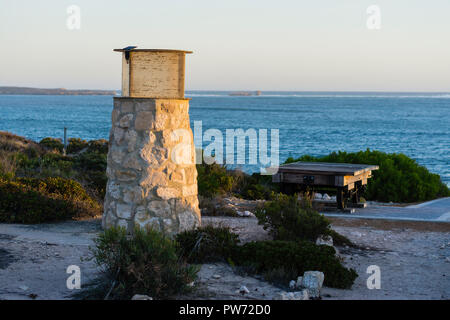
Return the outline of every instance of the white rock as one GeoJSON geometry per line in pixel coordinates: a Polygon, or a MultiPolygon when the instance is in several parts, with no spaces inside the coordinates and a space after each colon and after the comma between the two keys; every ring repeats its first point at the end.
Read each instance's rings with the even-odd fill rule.
{"type": "Polygon", "coordinates": [[[303,291],[289,292],[280,292],[277,298],[277,300],[309,300],[309,295],[308,290],[301,290],[303,291]]]}
{"type": "Polygon", "coordinates": [[[247,217],[254,217],[255,216],[252,212],[248,211],[244,211],[244,216],[247,217]]]}
{"type": "Polygon", "coordinates": [[[239,293],[244,294],[248,294],[249,292],[248,288],[245,286],[241,286],[239,290],[239,293]]]}
{"type": "Polygon", "coordinates": [[[146,295],[135,294],[131,299],[132,300],[153,300],[153,298],[146,295]]]}
{"type": "Polygon", "coordinates": [[[301,288],[302,284],[303,277],[299,276],[297,279],[296,286],[296,288],[301,288]]]}
{"type": "Polygon", "coordinates": [[[324,275],[322,272],[318,271],[308,271],[304,273],[302,281],[302,287],[306,288],[308,290],[309,296],[314,297],[316,297],[315,298],[320,296],[320,291],[322,287],[324,279],[324,275]]]}
{"type": "Polygon", "coordinates": [[[331,236],[319,236],[316,241],[316,245],[324,245],[333,246],[333,240],[331,236]]]}
{"type": "Polygon", "coordinates": [[[216,274],[212,276],[214,279],[219,279],[222,277],[220,275],[216,274]]]}
{"type": "Polygon", "coordinates": [[[296,287],[296,281],[295,280],[291,280],[289,284],[289,288],[291,289],[295,289],[296,287]]]}

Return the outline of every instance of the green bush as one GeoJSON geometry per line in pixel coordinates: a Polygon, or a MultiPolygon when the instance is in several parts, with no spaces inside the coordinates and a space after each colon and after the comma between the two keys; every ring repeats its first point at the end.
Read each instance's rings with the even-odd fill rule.
{"type": "Polygon", "coordinates": [[[450,190],[441,180],[439,175],[431,173],[424,166],[420,166],[416,161],[403,154],[389,154],[378,151],[367,150],[354,153],[340,152],[335,152],[323,157],[314,157],[307,155],[301,157],[297,159],[289,158],[285,162],[306,161],[329,162],[379,165],[379,170],[373,171],[373,178],[368,180],[368,187],[364,195],[364,199],[390,202],[414,202],[431,200],[440,197],[450,196],[450,190]]]}
{"type": "Polygon", "coordinates": [[[107,178],[106,174],[107,162],[107,154],[103,153],[93,152],[85,152],[78,155],[74,158],[74,168],[77,170],[79,179],[83,180],[83,181],[90,189],[94,190],[98,197],[102,199],[104,198],[106,190],[107,178]]]}
{"type": "Polygon", "coordinates": [[[272,182],[272,176],[268,175],[262,175],[258,173],[254,173],[251,175],[246,174],[242,172],[234,171],[233,174],[237,181],[233,189],[233,193],[245,199],[254,200],[262,199],[269,200],[274,198],[277,192],[279,192],[279,185],[272,182]]]}
{"type": "Polygon", "coordinates": [[[296,241],[309,240],[307,241],[315,242],[319,236],[332,236],[334,245],[341,246],[355,246],[349,239],[333,230],[328,219],[327,219],[313,208],[309,200],[299,200],[297,195],[290,196],[282,194],[277,194],[273,200],[265,202],[262,206],[258,207],[255,214],[258,219],[258,223],[263,225],[264,229],[269,231],[275,240],[296,241]]]}
{"type": "MultiPolygon", "coordinates": [[[[233,260],[236,264],[249,267],[257,273],[268,273],[280,270],[289,270],[289,275],[295,274],[300,275],[306,271],[315,270],[323,272],[325,275],[324,285],[336,288],[350,288],[358,275],[353,269],[346,269],[335,255],[335,248],[323,245],[316,245],[307,241],[296,242],[290,241],[273,241],[262,241],[246,243],[236,251],[233,260]]],[[[285,279],[287,282],[292,279],[285,279]]]]}
{"type": "Polygon", "coordinates": [[[107,154],[108,153],[108,149],[109,143],[107,140],[103,139],[98,139],[100,140],[92,140],[88,142],[88,148],[87,152],[91,153],[94,152],[98,153],[107,154]]]}
{"type": "Polygon", "coordinates": [[[177,235],[176,239],[184,256],[191,263],[201,263],[221,261],[226,261],[235,266],[246,270],[251,273],[263,274],[267,281],[282,282],[286,283],[306,271],[317,270],[324,272],[326,285],[338,288],[349,288],[358,274],[353,270],[344,268],[336,256],[334,247],[313,244],[308,241],[263,241],[251,242],[240,246],[238,236],[228,229],[230,228],[207,226],[194,230],[186,231],[177,235]]]}
{"type": "Polygon", "coordinates": [[[88,147],[88,142],[85,140],[78,138],[69,138],[68,140],[67,153],[69,154],[76,153],[88,147]]]}
{"type": "Polygon", "coordinates": [[[64,146],[62,142],[61,139],[57,138],[45,137],[47,138],[43,138],[39,143],[41,146],[48,150],[55,150],[62,153],[64,146]]]}
{"type": "Polygon", "coordinates": [[[279,193],[273,201],[268,201],[261,207],[256,210],[255,214],[260,224],[262,224],[265,230],[269,229],[269,233],[277,240],[304,240],[315,241],[319,236],[327,234],[330,227],[329,221],[315,210],[306,202],[299,201],[297,195],[290,196],[279,193]]]}
{"type": "Polygon", "coordinates": [[[30,224],[56,221],[86,217],[92,217],[101,214],[101,206],[96,202],[86,195],[85,191],[78,183],[60,178],[39,179],[27,178],[16,181],[0,180],[0,222],[13,223],[21,223],[30,224]]]}
{"type": "Polygon", "coordinates": [[[92,201],[86,191],[81,185],[81,184],[73,180],[66,179],[58,177],[50,177],[41,179],[31,178],[19,178],[16,180],[20,183],[27,185],[40,192],[46,194],[53,194],[58,196],[65,200],[69,200],[92,201]]]}
{"type": "Polygon", "coordinates": [[[232,191],[234,183],[234,178],[227,171],[226,167],[216,163],[208,164],[202,162],[202,164],[198,164],[197,167],[198,176],[197,180],[198,184],[198,191],[199,195],[210,198],[214,197],[218,195],[230,193],[232,191]]]}
{"type": "Polygon", "coordinates": [[[87,171],[100,171],[106,174],[107,160],[107,155],[105,154],[93,152],[86,152],[81,154],[74,157],[75,167],[80,170],[87,171]]]}
{"type": "Polygon", "coordinates": [[[185,231],[177,235],[176,239],[182,249],[184,255],[191,263],[202,263],[220,261],[227,261],[233,254],[239,241],[239,236],[231,232],[229,228],[221,227],[206,226],[193,230],[185,231]]]}
{"type": "Polygon", "coordinates": [[[155,298],[165,298],[187,291],[191,282],[195,280],[198,268],[194,266],[189,266],[180,255],[175,241],[159,232],[152,230],[135,229],[133,237],[128,236],[124,228],[112,228],[101,233],[95,241],[95,247],[91,249],[94,260],[103,270],[106,276],[111,282],[111,293],[108,298],[117,299],[129,299],[135,294],[145,294],[155,298]]]}

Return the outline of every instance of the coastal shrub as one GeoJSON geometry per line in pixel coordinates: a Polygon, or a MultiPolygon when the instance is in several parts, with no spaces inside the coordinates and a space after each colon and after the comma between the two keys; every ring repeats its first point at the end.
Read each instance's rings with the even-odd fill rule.
{"type": "Polygon", "coordinates": [[[265,230],[269,230],[269,234],[271,234],[275,240],[298,241],[305,240],[315,242],[319,236],[332,236],[334,245],[344,245],[353,246],[353,244],[349,239],[333,230],[331,228],[329,220],[327,219],[312,207],[311,201],[304,198],[300,201],[297,195],[291,195],[277,194],[274,200],[266,202],[257,208],[255,214],[258,219],[258,223],[262,225],[265,230]]]}
{"type": "Polygon", "coordinates": [[[19,178],[16,180],[20,183],[27,185],[40,192],[46,194],[51,194],[56,195],[66,200],[71,200],[92,201],[86,191],[81,184],[73,180],[61,178],[62,177],[49,177],[41,179],[31,178],[19,178]]]}
{"type": "Polygon", "coordinates": [[[88,143],[87,141],[80,138],[69,138],[68,140],[67,153],[70,154],[76,153],[88,147],[88,143]]]}
{"type": "Polygon", "coordinates": [[[77,170],[79,179],[83,180],[84,184],[94,191],[97,196],[102,199],[104,198],[106,190],[107,178],[106,174],[107,162],[107,153],[89,152],[84,152],[74,157],[74,168],[77,170]]]}
{"type": "Polygon", "coordinates": [[[18,152],[26,154],[27,156],[34,157],[44,152],[40,145],[33,141],[13,134],[8,132],[4,132],[0,131],[0,152],[16,153],[18,152]]]}
{"type": "Polygon", "coordinates": [[[290,196],[282,194],[278,194],[274,200],[265,203],[259,208],[254,212],[260,225],[261,223],[266,231],[268,229],[270,234],[277,240],[304,240],[315,241],[318,237],[327,233],[330,227],[329,221],[315,210],[308,204],[299,200],[297,195],[290,196]]]}
{"type": "Polygon", "coordinates": [[[106,174],[107,160],[107,155],[105,154],[94,152],[86,152],[81,154],[74,157],[74,164],[77,169],[85,171],[100,171],[106,174]]]}
{"type": "Polygon", "coordinates": [[[129,236],[124,228],[110,228],[101,233],[95,240],[95,246],[91,248],[94,261],[102,270],[105,276],[109,281],[108,292],[104,292],[101,298],[118,299],[129,299],[135,294],[144,294],[156,298],[166,298],[189,290],[189,284],[194,280],[199,269],[195,266],[188,265],[185,259],[181,256],[176,242],[162,233],[151,229],[147,230],[135,228],[133,236],[129,236]]]}
{"type": "Polygon", "coordinates": [[[198,176],[197,180],[198,186],[198,193],[202,196],[211,198],[220,195],[226,194],[231,192],[235,181],[232,175],[228,174],[226,167],[222,165],[215,163],[209,164],[202,162],[201,164],[197,164],[197,168],[198,176]]]}
{"type": "Polygon", "coordinates": [[[43,138],[39,143],[41,146],[48,150],[55,150],[62,153],[64,146],[61,139],[57,138],[45,137],[47,138],[43,138]]]}
{"type": "Polygon", "coordinates": [[[201,216],[221,216],[238,217],[237,211],[229,206],[225,205],[222,197],[218,196],[213,198],[207,198],[199,195],[199,207],[201,211],[201,216]]]}
{"type": "MultiPolygon", "coordinates": [[[[276,270],[288,270],[287,274],[291,276],[292,274],[301,275],[306,271],[315,270],[323,272],[325,276],[324,284],[330,287],[346,289],[351,287],[354,281],[358,276],[355,270],[345,268],[339,260],[333,247],[322,245],[316,245],[307,241],[284,241],[275,240],[271,241],[262,241],[250,242],[238,247],[232,260],[238,265],[246,266],[255,272],[260,274],[275,273],[281,274],[276,270]]],[[[292,279],[284,279],[288,281],[292,279]]]]}
{"type": "Polygon", "coordinates": [[[227,261],[233,254],[239,242],[239,236],[231,232],[229,228],[225,227],[204,226],[196,229],[182,232],[177,235],[176,239],[180,246],[185,257],[192,263],[202,263],[220,261],[227,261]]]}
{"type": "Polygon", "coordinates": [[[12,179],[15,175],[17,168],[17,162],[16,157],[12,154],[8,152],[2,151],[0,151],[0,178],[8,179],[12,179]]]}
{"type": "Polygon", "coordinates": [[[233,175],[236,181],[233,189],[233,193],[245,199],[252,200],[257,200],[262,199],[269,200],[273,198],[279,190],[279,185],[272,182],[272,176],[268,175],[262,175],[258,173],[253,173],[251,176],[241,171],[233,170],[233,175]]]}
{"type": "Polygon", "coordinates": [[[46,180],[27,178],[25,179],[18,179],[17,181],[0,179],[0,222],[13,223],[22,223],[29,224],[58,221],[62,220],[96,216],[102,213],[100,205],[86,195],[78,184],[70,182],[64,182],[62,178],[46,180]],[[81,190],[79,195],[76,190],[81,190]]]}
{"type": "Polygon", "coordinates": [[[367,149],[366,151],[361,151],[352,153],[342,152],[334,152],[326,156],[320,157],[314,157],[307,155],[301,157],[297,159],[287,158],[286,163],[298,161],[306,161],[329,162],[361,164],[371,164],[379,166],[379,170],[373,171],[373,178],[369,179],[367,189],[363,197],[368,200],[374,200],[388,202],[412,202],[425,201],[450,195],[450,190],[441,180],[439,175],[430,173],[426,167],[420,165],[414,160],[403,154],[389,153],[367,149]]]}
{"type": "Polygon", "coordinates": [[[109,143],[107,140],[103,139],[98,139],[100,140],[92,140],[88,142],[88,147],[87,152],[91,153],[94,152],[98,153],[107,154],[108,153],[108,149],[109,143]]]}

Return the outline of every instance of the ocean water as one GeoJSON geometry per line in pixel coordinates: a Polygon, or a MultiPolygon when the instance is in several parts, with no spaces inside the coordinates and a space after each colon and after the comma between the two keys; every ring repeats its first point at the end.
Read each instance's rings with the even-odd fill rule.
{"type": "MultiPolygon", "coordinates": [[[[433,172],[441,175],[443,181],[450,185],[450,93],[373,93],[347,92],[263,92],[261,96],[231,96],[226,92],[190,91],[185,96],[192,98],[190,105],[190,122],[202,120],[203,132],[211,128],[222,130],[225,137],[225,129],[279,129],[280,139],[280,162],[291,156],[296,157],[304,154],[323,155],[339,150],[352,152],[369,148],[389,152],[403,153],[413,158],[433,172]]],[[[38,141],[46,136],[63,137],[63,127],[68,127],[68,137],[80,137],[84,139],[108,138],[113,97],[109,96],[64,96],[0,95],[0,130],[7,131],[38,141]]],[[[248,172],[256,171],[260,167],[245,165],[241,167],[248,172]]]]}

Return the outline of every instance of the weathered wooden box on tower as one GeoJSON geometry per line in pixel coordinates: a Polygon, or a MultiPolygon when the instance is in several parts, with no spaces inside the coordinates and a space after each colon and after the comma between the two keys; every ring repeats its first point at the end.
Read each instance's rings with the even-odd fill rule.
{"type": "Polygon", "coordinates": [[[161,49],[133,49],[129,50],[121,49],[116,49],[113,51],[122,52],[122,97],[128,97],[151,98],[184,98],[185,64],[185,55],[192,51],[161,49]]]}

